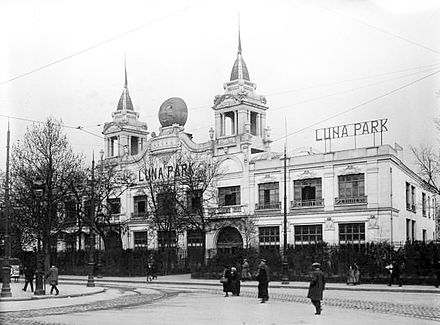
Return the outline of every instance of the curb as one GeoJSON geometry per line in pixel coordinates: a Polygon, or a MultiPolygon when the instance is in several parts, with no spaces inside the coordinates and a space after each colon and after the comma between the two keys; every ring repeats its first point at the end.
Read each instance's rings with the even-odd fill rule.
{"type": "Polygon", "coordinates": [[[88,296],[105,292],[107,290],[104,288],[99,288],[98,290],[89,292],[81,293],[64,294],[60,295],[43,295],[39,296],[21,297],[6,297],[0,298],[0,302],[22,301],[38,300],[49,299],[70,298],[75,297],[88,296]]]}

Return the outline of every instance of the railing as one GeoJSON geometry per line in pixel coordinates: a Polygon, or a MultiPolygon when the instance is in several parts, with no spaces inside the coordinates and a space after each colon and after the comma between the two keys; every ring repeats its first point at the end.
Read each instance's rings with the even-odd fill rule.
{"type": "Polygon", "coordinates": [[[277,210],[281,209],[281,202],[271,202],[269,203],[257,203],[255,209],[258,210],[277,210]]]}
{"type": "Polygon", "coordinates": [[[361,196],[357,197],[341,197],[335,198],[335,205],[349,205],[366,204],[367,202],[367,196],[361,196]]]}
{"type": "Polygon", "coordinates": [[[317,199],[307,200],[299,200],[291,201],[291,208],[297,208],[316,207],[320,207],[324,206],[324,199],[322,198],[315,198],[317,199]]]}
{"type": "Polygon", "coordinates": [[[132,212],[131,215],[131,219],[143,220],[147,218],[147,212],[132,212]]]}
{"type": "Polygon", "coordinates": [[[232,205],[230,206],[221,206],[214,208],[209,208],[208,210],[210,214],[223,214],[238,213],[243,212],[243,206],[241,205],[232,205]]]}
{"type": "Polygon", "coordinates": [[[416,208],[415,205],[407,202],[406,204],[406,208],[407,210],[415,213],[416,212],[416,208]]]}

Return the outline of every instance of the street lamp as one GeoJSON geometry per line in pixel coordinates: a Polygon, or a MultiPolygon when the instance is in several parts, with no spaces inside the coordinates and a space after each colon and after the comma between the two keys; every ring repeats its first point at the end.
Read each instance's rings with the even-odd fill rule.
{"type": "Polygon", "coordinates": [[[10,228],[9,230],[10,205],[9,198],[9,150],[10,136],[9,123],[8,121],[7,142],[7,148],[6,167],[5,190],[5,223],[4,246],[4,255],[2,271],[2,282],[1,297],[11,297],[12,295],[10,285],[10,272],[11,268],[9,260],[11,256],[10,228]]]}
{"type": "MultiPolygon", "coordinates": [[[[41,250],[41,239],[39,233],[38,238],[37,263],[36,278],[36,287],[34,293],[36,295],[45,295],[44,278],[44,261],[41,250]]],[[[43,212],[42,211],[41,206],[41,201],[44,195],[45,185],[42,180],[38,178],[34,181],[33,186],[33,190],[34,194],[37,199],[39,208],[39,213],[43,212]]],[[[38,216],[37,221],[38,219],[38,231],[40,231],[40,224],[41,216],[38,216]]]]}
{"type": "Polygon", "coordinates": [[[90,223],[89,227],[90,239],[90,243],[89,262],[88,261],[89,268],[89,272],[88,276],[87,287],[95,287],[94,278],[94,273],[95,263],[94,259],[95,249],[95,229],[94,231],[95,223],[95,195],[94,190],[95,192],[94,183],[95,183],[94,172],[95,166],[94,155],[93,153],[92,160],[92,167],[91,200],[90,223]]]}

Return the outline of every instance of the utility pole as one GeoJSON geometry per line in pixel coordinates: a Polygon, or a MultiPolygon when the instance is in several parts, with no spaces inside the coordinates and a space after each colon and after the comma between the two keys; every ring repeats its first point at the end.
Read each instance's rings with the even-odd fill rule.
{"type": "Polygon", "coordinates": [[[95,229],[94,231],[95,225],[95,192],[94,194],[95,188],[94,184],[95,182],[94,173],[95,165],[94,156],[93,152],[92,161],[92,172],[91,195],[91,203],[90,224],[89,228],[90,238],[90,244],[89,261],[88,266],[89,264],[89,272],[88,276],[87,287],[95,287],[94,278],[94,271],[95,263],[94,259],[95,249],[95,229]]]}
{"type": "Polygon", "coordinates": [[[289,284],[288,272],[287,251],[287,163],[286,144],[284,147],[284,230],[283,235],[284,239],[283,244],[283,259],[282,268],[283,272],[282,277],[282,284],[289,284]]]}
{"type": "Polygon", "coordinates": [[[7,148],[6,167],[5,190],[5,223],[4,246],[4,255],[2,271],[2,282],[1,297],[11,297],[12,295],[10,285],[10,272],[11,268],[9,258],[10,260],[11,254],[10,227],[9,228],[10,215],[10,208],[9,185],[9,161],[10,139],[10,133],[9,122],[8,120],[7,141],[7,148]]]}

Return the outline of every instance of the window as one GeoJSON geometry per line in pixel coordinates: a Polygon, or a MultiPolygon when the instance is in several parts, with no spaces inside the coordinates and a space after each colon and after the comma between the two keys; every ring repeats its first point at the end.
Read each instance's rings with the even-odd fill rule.
{"type": "Polygon", "coordinates": [[[158,234],[158,247],[164,249],[162,248],[176,247],[177,245],[177,239],[176,232],[174,231],[158,231],[157,236],[158,234]]]}
{"type": "Polygon", "coordinates": [[[188,248],[193,247],[203,247],[204,235],[202,231],[193,231],[189,230],[188,232],[187,230],[187,246],[188,248]]]}
{"type": "Polygon", "coordinates": [[[422,231],[422,238],[423,242],[425,242],[426,244],[427,238],[427,231],[428,230],[424,229],[422,231]]]}
{"type": "Polygon", "coordinates": [[[239,205],[241,201],[240,200],[240,186],[234,186],[230,187],[227,187],[219,188],[219,204],[220,206],[224,206],[239,205]]]}
{"type": "Polygon", "coordinates": [[[134,196],[133,200],[134,206],[134,217],[140,217],[145,216],[145,215],[147,211],[147,197],[144,195],[140,195],[138,196],[134,196]]]}
{"type": "Polygon", "coordinates": [[[361,244],[365,243],[365,223],[342,223],[340,224],[339,225],[339,243],[342,244],[361,244]]]}
{"type": "Polygon", "coordinates": [[[411,211],[415,213],[416,212],[415,197],[416,199],[415,188],[414,186],[411,186],[411,201],[412,205],[411,207],[411,211]]]}
{"type": "Polygon", "coordinates": [[[156,198],[157,202],[157,214],[159,215],[166,216],[170,216],[175,215],[176,210],[175,207],[175,193],[173,192],[162,192],[164,193],[159,193],[156,198]]]}
{"type": "Polygon", "coordinates": [[[260,250],[265,249],[279,250],[280,246],[280,231],[278,226],[274,226],[276,227],[259,227],[259,244],[260,250]]]}
{"type": "Polygon", "coordinates": [[[130,141],[131,155],[137,155],[139,152],[139,137],[131,136],[130,139],[130,141]]]}
{"type": "Polygon", "coordinates": [[[115,214],[120,214],[120,198],[111,198],[113,199],[108,199],[108,206],[110,214],[114,215],[115,214]]]}
{"type": "Polygon", "coordinates": [[[279,194],[279,183],[277,182],[273,182],[271,183],[267,183],[259,184],[259,204],[257,205],[257,209],[280,209],[279,194]]]}
{"type": "Polygon", "coordinates": [[[427,206],[426,197],[426,193],[422,193],[422,216],[425,217],[427,216],[427,206]]]}
{"type": "Polygon", "coordinates": [[[134,241],[134,248],[137,249],[146,248],[148,247],[147,243],[148,244],[147,232],[145,231],[135,231],[134,233],[133,231],[134,241]]]}
{"type": "Polygon", "coordinates": [[[407,181],[406,183],[406,206],[408,211],[409,211],[413,210],[411,208],[412,204],[411,199],[411,186],[407,181]]]}
{"type": "Polygon", "coordinates": [[[74,201],[67,201],[64,206],[65,212],[65,223],[68,224],[72,225],[76,224],[76,216],[77,212],[76,209],[76,205],[74,201]]]}
{"type": "Polygon", "coordinates": [[[428,217],[430,220],[431,216],[431,198],[429,195],[427,198],[427,211],[428,217]]]}
{"type": "Polygon", "coordinates": [[[311,179],[294,180],[294,196],[293,207],[300,207],[319,206],[323,206],[322,191],[322,182],[321,178],[315,178],[311,179]]]}
{"type": "Polygon", "coordinates": [[[319,242],[322,242],[323,238],[322,237],[322,225],[295,225],[294,229],[295,237],[295,245],[304,245],[311,244],[319,242]]]}
{"type": "Polygon", "coordinates": [[[187,209],[189,213],[198,214],[202,211],[202,198],[203,194],[201,190],[197,190],[193,191],[188,191],[187,194],[187,209]]]}
{"type": "Polygon", "coordinates": [[[334,204],[355,204],[366,203],[366,199],[364,185],[364,174],[352,174],[350,175],[342,175],[338,176],[339,196],[336,200],[334,204]]]}

